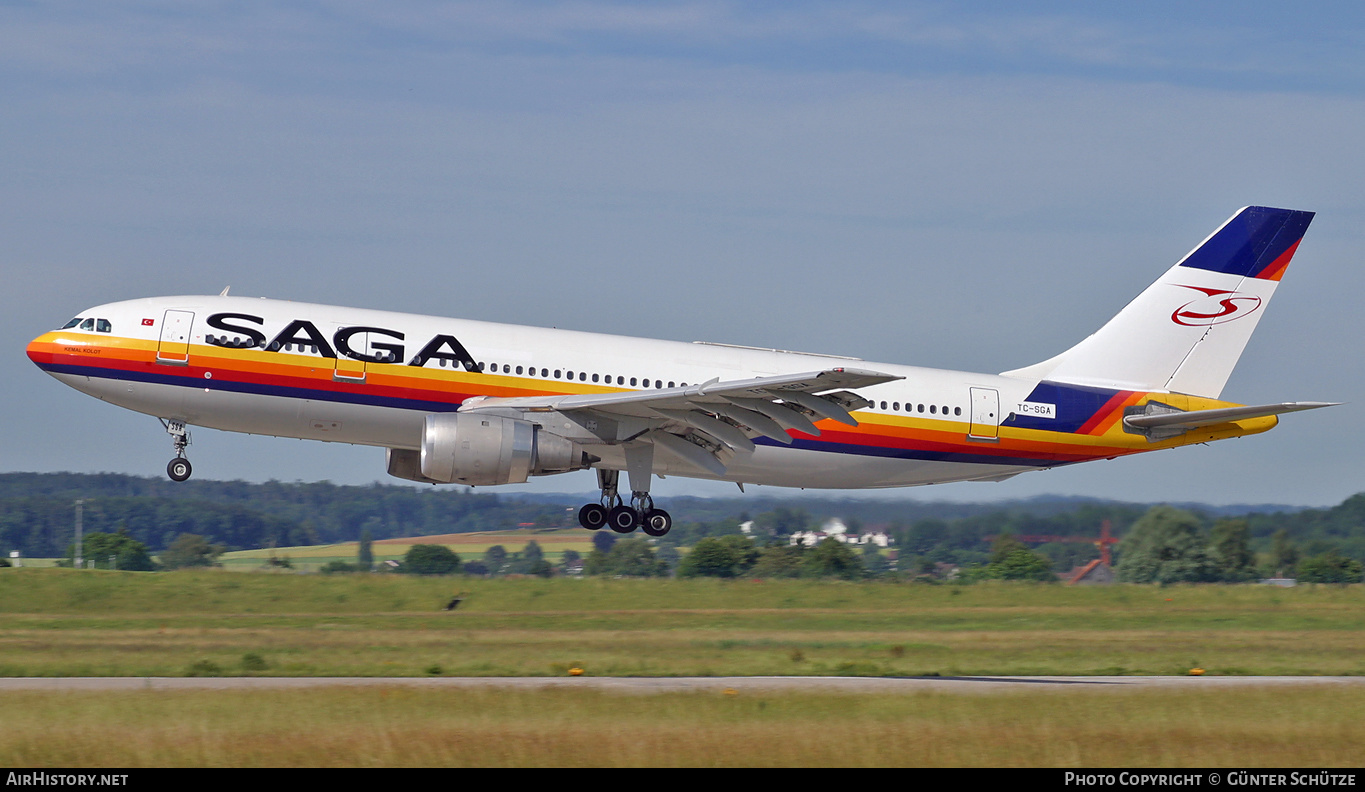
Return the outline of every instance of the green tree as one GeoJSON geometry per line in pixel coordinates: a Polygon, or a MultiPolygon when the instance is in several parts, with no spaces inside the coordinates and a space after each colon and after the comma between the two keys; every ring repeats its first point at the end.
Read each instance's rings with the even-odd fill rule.
{"type": "Polygon", "coordinates": [[[1250,532],[1247,519],[1223,519],[1215,523],[1211,531],[1210,556],[1217,569],[1220,579],[1227,582],[1243,582],[1255,579],[1255,557],[1250,547],[1250,532]]]}
{"type": "Polygon", "coordinates": [[[173,540],[164,552],[159,554],[159,560],[164,569],[174,569],[194,567],[207,567],[216,565],[216,558],[224,552],[224,546],[211,543],[201,535],[182,533],[173,540]]]}
{"type": "Polygon", "coordinates": [[[452,574],[460,570],[460,557],[444,545],[412,545],[406,554],[401,570],[407,574],[428,575],[441,575],[452,574]]]}
{"type": "Polygon", "coordinates": [[[916,522],[902,533],[900,544],[900,549],[905,552],[923,556],[941,547],[947,540],[950,532],[948,526],[944,521],[936,519],[924,519],[916,522]]]}
{"type": "Polygon", "coordinates": [[[1325,553],[1305,559],[1298,563],[1297,579],[1302,582],[1345,584],[1361,582],[1363,569],[1360,561],[1340,555],[1337,550],[1333,549],[1325,553]]]}
{"type": "Polygon", "coordinates": [[[679,577],[710,577],[733,578],[752,565],[750,554],[753,550],[752,543],[742,537],[724,537],[722,538],[704,538],[697,542],[680,562],[677,573],[679,577]]]}
{"type": "Polygon", "coordinates": [[[1047,558],[1020,545],[1019,547],[1009,551],[998,560],[994,560],[985,567],[984,576],[991,579],[1006,580],[1027,580],[1045,582],[1057,582],[1057,576],[1053,571],[1047,558]]]}
{"type": "Polygon", "coordinates": [[[319,572],[323,574],[354,573],[362,570],[357,566],[340,560],[334,560],[326,563],[319,568],[319,572]]]}
{"type": "Polygon", "coordinates": [[[517,573],[532,575],[540,577],[550,577],[553,571],[551,566],[545,558],[543,550],[535,540],[530,540],[521,553],[517,565],[517,573]]]}
{"type": "Polygon", "coordinates": [[[84,535],[82,543],[82,557],[94,563],[95,568],[134,571],[153,571],[156,567],[149,554],[146,545],[132,538],[125,527],[120,527],[116,533],[96,532],[84,535]]]}
{"type": "Polygon", "coordinates": [[[373,567],[374,559],[372,547],[373,538],[370,529],[366,528],[362,530],[359,542],[359,546],[357,556],[357,566],[360,571],[370,571],[373,567]]]}
{"type": "Polygon", "coordinates": [[[757,561],[750,572],[752,576],[763,579],[782,578],[795,578],[801,575],[805,549],[804,545],[774,544],[762,548],[757,561]]]}
{"type": "Polygon", "coordinates": [[[798,508],[778,507],[772,511],[759,515],[754,521],[757,526],[775,537],[782,538],[789,536],[793,533],[806,530],[815,520],[803,509],[798,508]]]}
{"type": "Polygon", "coordinates": [[[856,553],[847,545],[832,538],[826,538],[804,555],[802,562],[802,576],[807,577],[835,577],[846,580],[856,580],[864,577],[864,569],[856,553]]]}
{"type": "Polygon", "coordinates": [[[1027,547],[1010,533],[1003,533],[994,538],[989,564],[1003,563],[1010,555],[1019,551],[1028,551],[1027,547]]]}
{"type": "Polygon", "coordinates": [[[1125,582],[1150,583],[1205,582],[1218,580],[1218,570],[1206,551],[1198,517],[1188,512],[1164,505],[1153,507],[1134,524],[1124,540],[1122,557],[1117,569],[1118,579],[1125,582]]]}
{"type": "Polygon", "coordinates": [[[585,574],[614,575],[634,577],[658,577],[667,575],[667,565],[658,559],[648,541],[638,537],[631,537],[616,542],[608,554],[596,549],[590,554],[585,564],[585,574]]]}
{"type": "Polygon", "coordinates": [[[604,554],[609,553],[612,548],[617,541],[618,536],[614,532],[607,530],[598,530],[593,536],[591,540],[595,550],[602,552],[604,554]]]}
{"type": "Polygon", "coordinates": [[[506,573],[508,562],[508,554],[505,548],[500,545],[495,545],[488,548],[483,555],[483,561],[488,570],[491,575],[501,575],[506,573]]]}
{"type": "Polygon", "coordinates": [[[1282,528],[1273,534],[1270,555],[1270,572],[1272,576],[1279,577],[1293,576],[1299,557],[1298,549],[1290,538],[1287,531],[1282,528]]]}
{"type": "Polygon", "coordinates": [[[891,572],[891,561],[881,553],[879,547],[871,542],[863,546],[861,562],[868,577],[881,577],[891,572]]]}

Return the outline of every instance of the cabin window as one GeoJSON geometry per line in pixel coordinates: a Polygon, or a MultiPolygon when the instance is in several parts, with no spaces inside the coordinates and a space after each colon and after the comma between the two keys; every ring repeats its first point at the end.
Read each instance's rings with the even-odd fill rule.
{"type": "Polygon", "coordinates": [[[97,319],[95,328],[97,332],[110,333],[112,329],[110,321],[106,319],[97,319]]]}
{"type": "Polygon", "coordinates": [[[918,404],[917,406],[917,410],[920,414],[925,412],[925,406],[922,404],[918,404]]]}
{"type": "Polygon", "coordinates": [[[68,329],[75,328],[84,320],[80,317],[76,317],[71,320],[59,329],[68,329]]]}
{"type": "MultiPolygon", "coordinates": [[[[562,379],[562,370],[554,370],[554,378],[558,379],[562,379]]],[[[570,380],[572,376],[570,373],[570,380]]]]}
{"type": "Polygon", "coordinates": [[[87,318],[82,321],[78,329],[83,330],[93,330],[94,322],[94,318],[87,318]]]}
{"type": "Polygon", "coordinates": [[[579,381],[586,381],[588,375],[584,372],[579,372],[578,377],[579,381]]]}
{"type": "Polygon", "coordinates": [[[900,409],[900,403],[898,402],[893,402],[892,405],[892,410],[898,412],[900,409]]]}
{"type": "Polygon", "coordinates": [[[633,377],[631,378],[630,379],[630,386],[635,387],[637,384],[637,378],[633,377]]]}
{"type": "Polygon", "coordinates": [[[672,388],[676,387],[674,382],[673,381],[669,381],[668,386],[670,388],[672,388]]]}
{"type": "Polygon", "coordinates": [[[516,365],[515,373],[520,376],[523,372],[523,367],[519,365],[517,367],[516,365]]]}
{"type": "Polygon", "coordinates": [[[954,410],[954,414],[955,416],[959,416],[963,413],[961,407],[955,407],[954,410]]]}
{"type": "Polygon", "coordinates": [[[593,383],[597,383],[599,380],[599,376],[597,373],[593,373],[591,378],[593,383]]]}
{"type": "Polygon", "coordinates": [[[937,409],[935,405],[930,405],[929,410],[931,414],[937,414],[937,409]]]}
{"type": "Polygon", "coordinates": [[[887,408],[887,402],[885,401],[881,401],[880,404],[880,409],[882,410],[886,410],[887,408]]]}

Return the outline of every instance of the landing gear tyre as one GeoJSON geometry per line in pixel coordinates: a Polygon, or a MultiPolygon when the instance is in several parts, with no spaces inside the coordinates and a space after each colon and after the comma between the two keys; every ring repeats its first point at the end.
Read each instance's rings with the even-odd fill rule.
{"type": "Polygon", "coordinates": [[[670,531],[672,524],[672,519],[668,512],[661,509],[651,509],[645,514],[642,526],[643,532],[652,537],[662,537],[670,531]]]}
{"type": "Polygon", "coordinates": [[[638,527],[640,518],[635,510],[622,504],[610,510],[607,516],[607,524],[615,532],[624,534],[633,532],[638,527]]]}
{"type": "Polygon", "coordinates": [[[608,513],[606,509],[599,504],[590,503],[583,506],[578,513],[578,519],[582,527],[586,529],[595,531],[600,529],[606,525],[608,513]]]}
{"type": "Polygon", "coordinates": [[[167,468],[167,474],[173,481],[182,482],[190,478],[192,473],[192,466],[188,459],[182,458],[176,458],[169,462],[167,468]]]}

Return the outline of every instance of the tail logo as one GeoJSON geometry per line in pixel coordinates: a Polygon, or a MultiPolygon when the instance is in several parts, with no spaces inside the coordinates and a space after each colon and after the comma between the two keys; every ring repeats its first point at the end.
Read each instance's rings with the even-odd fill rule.
{"type": "Polygon", "coordinates": [[[1191,301],[1177,308],[1171,315],[1171,320],[1177,324],[1188,326],[1208,326],[1225,323],[1249,315],[1261,307],[1262,299],[1258,296],[1230,291],[1201,287],[1180,285],[1202,293],[1206,296],[1191,301]]]}

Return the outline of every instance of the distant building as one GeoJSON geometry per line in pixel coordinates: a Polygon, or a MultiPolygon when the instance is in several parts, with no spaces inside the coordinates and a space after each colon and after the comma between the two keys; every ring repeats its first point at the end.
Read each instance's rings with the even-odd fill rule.
{"type": "Polygon", "coordinates": [[[1116,579],[1115,573],[1110,565],[1104,563],[1102,559],[1095,559],[1087,564],[1076,568],[1066,575],[1068,585],[1109,585],[1114,583],[1116,579]]]}
{"type": "Polygon", "coordinates": [[[828,537],[845,544],[858,545],[872,544],[885,549],[892,541],[884,531],[870,531],[859,534],[851,534],[847,525],[838,518],[831,518],[822,525],[820,530],[794,532],[788,542],[792,545],[815,546],[828,537]]]}

